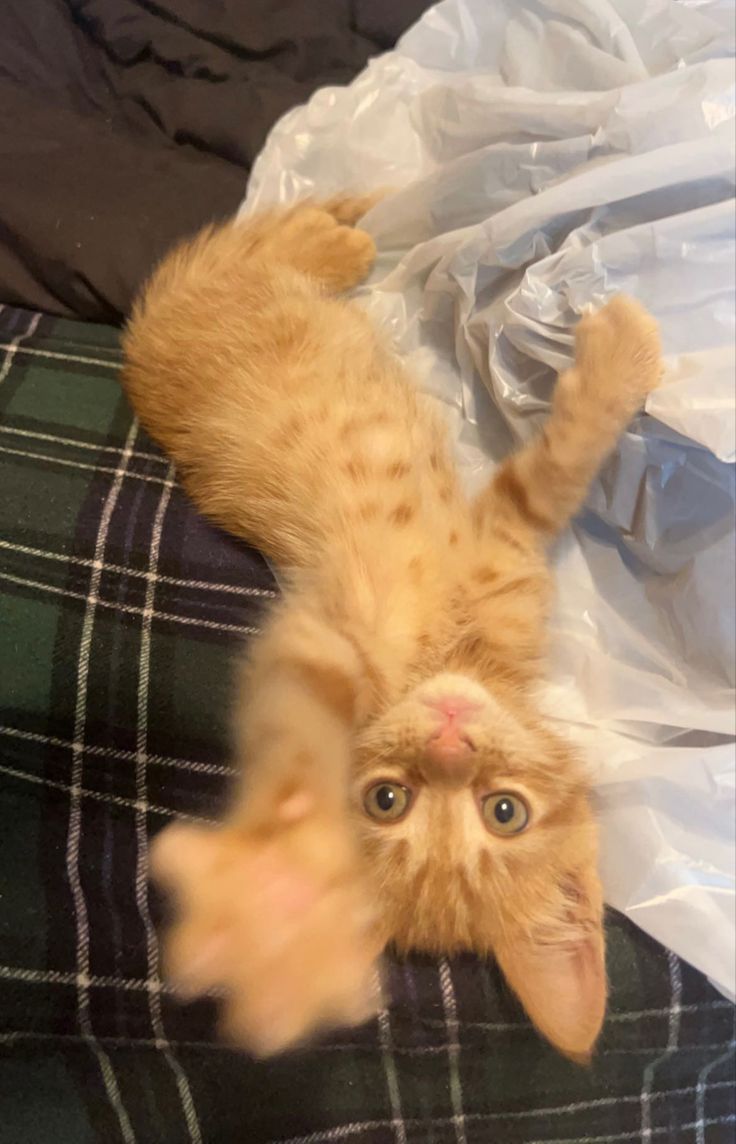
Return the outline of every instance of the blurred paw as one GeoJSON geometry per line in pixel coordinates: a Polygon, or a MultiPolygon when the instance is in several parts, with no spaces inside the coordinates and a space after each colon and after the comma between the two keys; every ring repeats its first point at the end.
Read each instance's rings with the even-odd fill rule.
{"type": "Polygon", "coordinates": [[[371,921],[350,842],[334,826],[314,816],[298,817],[296,823],[276,823],[274,832],[246,832],[231,826],[209,828],[175,825],[162,832],[152,848],[153,875],[173,896],[177,915],[164,946],[165,971],[181,994],[192,997],[215,989],[223,992],[222,1023],[226,1036],[259,1057],[282,1051],[327,1028],[361,1023],[375,1014],[380,1002],[376,986],[376,945],[371,940],[371,921]]]}
{"type": "Polygon", "coordinates": [[[576,329],[576,369],[586,396],[594,397],[601,403],[629,418],[644,404],[647,395],[658,385],[662,375],[661,347],[657,323],[639,302],[620,294],[597,312],[583,316],[576,329]]]}

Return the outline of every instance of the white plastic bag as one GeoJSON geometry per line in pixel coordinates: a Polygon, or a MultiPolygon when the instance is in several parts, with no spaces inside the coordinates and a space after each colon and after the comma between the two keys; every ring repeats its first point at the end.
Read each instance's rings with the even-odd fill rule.
{"type": "Polygon", "coordinates": [[[446,0],[426,14],[393,51],[373,61],[348,89],[324,89],[276,125],[253,172],[244,211],[314,193],[389,185],[402,188],[372,211],[366,224],[378,241],[380,260],[361,301],[407,358],[419,383],[447,407],[459,461],[470,488],[485,479],[498,459],[537,428],[548,408],[556,371],[570,363],[573,323],[584,308],[623,290],[640,298],[661,322],[668,375],[590,493],[587,510],[557,549],[559,599],[553,623],[549,710],[584,742],[596,772],[603,828],[603,874],[608,901],[708,975],[728,996],[736,993],[734,943],[734,458],[736,454],[734,331],[734,100],[733,3],[711,0],[527,0],[446,0]]]}

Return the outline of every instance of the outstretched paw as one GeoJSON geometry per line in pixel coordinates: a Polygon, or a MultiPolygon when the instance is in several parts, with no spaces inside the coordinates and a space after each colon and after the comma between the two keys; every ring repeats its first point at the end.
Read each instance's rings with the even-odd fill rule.
{"type": "Polygon", "coordinates": [[[159,836],[152,849],[154,877],[173,894],[177,914],[164,949],[167,974],[183,995],[192,997],[215,989],[223,991],[223,1031],[235,1042],[260,1057],[279,1052],[326,1028],[360,1023],[374,1015],[378,1007],[375,966],[376,946],[370,939],[370,918],[349,839],[333,826],[301,812],[267,835],[227,826],[212,828],[172,825],[159,836]]]}
{"type": "Polygon", "coordinates": [[[316,278],[331,291],[338,292],[346,290],[360,283],[369,273],[376,256],[375,242],[367,232],[342,223],[334,214],[315,206],[306,205],[297,209],[282,222],[276,237],[277,255],[299,270],[316,278]]]}
{"type": "Polygon", "coordinates": [[[661,347],[657,323],[639,302],[620,294],[597,312],[583,316],[576,329],[576,370],[584,390],[602,404],[630,418],[642,406],[647,396],[659,383],[662,373],[661,347]]]}

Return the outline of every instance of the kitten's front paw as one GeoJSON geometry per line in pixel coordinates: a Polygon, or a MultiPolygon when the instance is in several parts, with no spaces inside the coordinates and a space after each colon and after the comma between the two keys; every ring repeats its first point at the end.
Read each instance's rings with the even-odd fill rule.
{"type": "Polygon", "coordinates": [[[661,347],[657,323],[639,302],[620,294],[598,311],[581,318],[576,330],[576,371],[586,392],[602,404],[627,417],[633,416],[643,404],[647,396],[659,383],[662,373],[661,347]]]}
{"type": "Polygon", "coordinates": [[[277,823],[273,833],[248,833],[231,826],[209,828],[175,825],[165,830],[152,847],[153,874],[173,895],[177,914],[165,945],[165,971],[183,995],[192,997],[216,989],[223,992],[223,1031],[239,1045],[260,1056],[279,1052],[326,1028],[358,1024],[374,1015],[378,1007],[375,966],[376,946],[370,939],[370,918],[349,839],[333,825],[314,816],[284,827],[277,823]]]}

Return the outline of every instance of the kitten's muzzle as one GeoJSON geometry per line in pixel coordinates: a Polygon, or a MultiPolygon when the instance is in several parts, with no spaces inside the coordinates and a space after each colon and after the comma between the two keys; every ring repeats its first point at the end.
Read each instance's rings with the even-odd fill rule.
{"type": "Polygon", "coordinates": [[[466,719],[479,709],[479,705],[467,700],[449,697],[424,701],[438,715],[438,726],[429,736],[425,749],[425,754],[428,760],[447,773],[458,778],[466,776],[468,765],[476,751],[476,746],[465,726],[466,719]]]}

